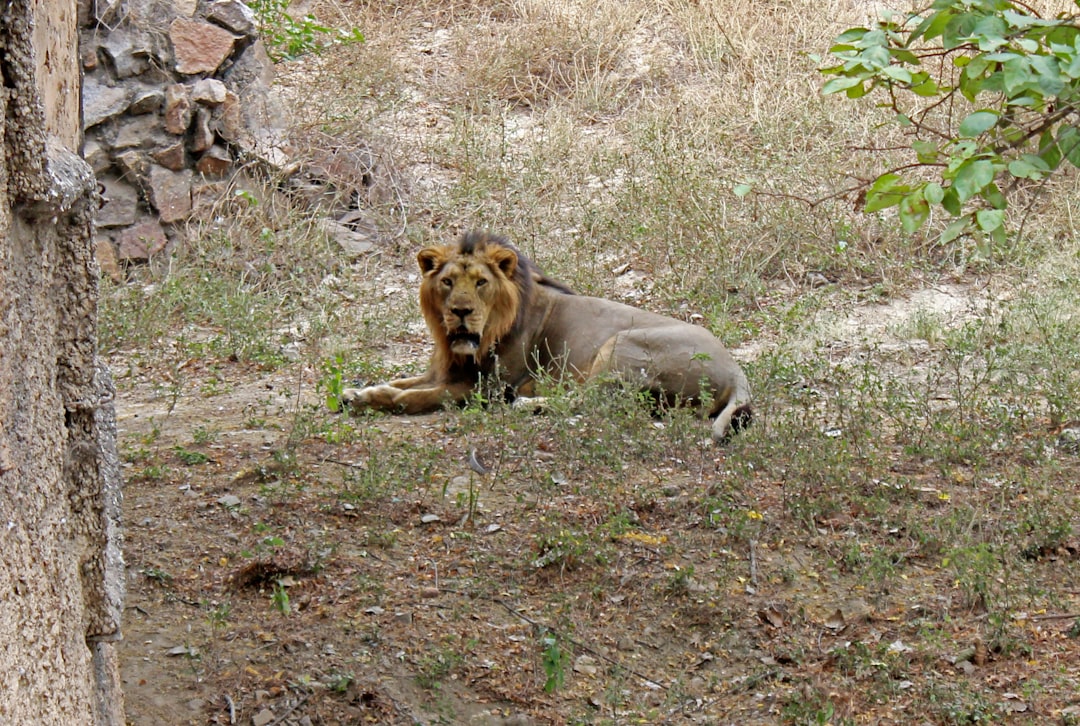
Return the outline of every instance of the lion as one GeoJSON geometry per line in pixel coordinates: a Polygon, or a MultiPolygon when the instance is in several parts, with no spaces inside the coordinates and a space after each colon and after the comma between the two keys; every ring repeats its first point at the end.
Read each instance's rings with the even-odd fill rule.
{"type": "Polygon", "coordinates": [[[712,438],[719,443],[749,424],[752,418],[748,378],[721,342],[705,328],[610,300],[578,295],[561,283],[548,277],[504,238],[484,232],[468,232],[454,245],[427,246],[416,255],[421,273],[420,306],[435,345],[427,371],[421,375],[343,391],[341,400],[355,411],[370,409],[411,414],[430,412],[450,403],[463,404],[482,380],[494,380],[504,387],[509,399],[531,400],[538,377],[582,382],[607,376],[645,391],[664,403],[698,406],[712,419],[712,438]]]}

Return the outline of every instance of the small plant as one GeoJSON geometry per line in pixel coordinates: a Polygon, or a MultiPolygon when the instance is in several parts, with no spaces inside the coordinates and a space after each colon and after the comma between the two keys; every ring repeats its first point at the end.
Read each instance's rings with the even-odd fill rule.
{"type": "Polygon", "coordinates": [[[339,353],[332,358],[322,363],[321,369],[323,374],[316,386],[316,390],[325,394],[325,405],[332,412],[340,412],[342,407],[342,393],[345,387],[343,372],[344,356],[339,353]]]}
{"type": "Polygon", "coordinates": [[[231,604],[227,602],[222,602],[208,611],[207,618],[213,632],[224,629],[227,625],[231,613],[231,604]]]}
{"type": "MultiPolygon", "coordinates": [[[[417,682],[424,688],[436,691],[440,686],[441,682],[465,661],[465,653],[461,652],[460,646],[455,635],[448,635],[444,644],[436,648],[435,651],[424,655],[417,664],[418,668],[417,682]]],[[[475,644],[470,643],[466,645],[466,650],[475,644]]]]}
{"type": "Polygon", "coordinates": [[[329,674],[325,681],[327,689],[335,693],[342,694],[346,693],[350,685],[355,681],[355,677],[351,673],[339,672],[336,671],[329,674]]]}
{"type": "Polygon", "coordinates": [[[357,28],[350,30],[336,29],[319,24],[314,16],[308,13],[298,20],[288,13],[290,0],[252,0],[249,4],[254,11],[269,54],[274,61],[290,60],[312,53],[318,53],[327,45],[334,43],[358,43],[364,41],[364,34],[357,28]]]}
{"type": "Polygon", "coordinates": [[[571,654],[561,647],[558,637],[552,633],[548,633],[541,638],[542,652],[542,663],[546,677],[543,690],[547,693],[552,693],[558,690],[564,685],[568,669],[570,665],[571,654]]]}
{"type": "Polygon", "coordinates": [[[217,440],[220,434],[219,430],[213,427],[205,426],[197,426],[192,432],[192,440],[197,445],[204,445],[212,443],[217,440]]]}
{"type": "Polygon", "coordinates": [[[201,452],[189,450],[178,444],[174,449],[177,456],[185,466],[191,466],[205,463],[209,461],[209,457],[201,452]]]}
{"type": "Polygon", "coordinates": [[[287,589],[280,581],[275,583],[271,597],[271,602],[274,609],[284,616],[288,616],[291,612],[291,605],[287,589]]]}
{"type": "Polygon", "coordinates": [[[172,579],[172,575],[163,569],[156,567],[148,567],[141,570],[141,574],[163,586],[168,585],[172,579]]]}

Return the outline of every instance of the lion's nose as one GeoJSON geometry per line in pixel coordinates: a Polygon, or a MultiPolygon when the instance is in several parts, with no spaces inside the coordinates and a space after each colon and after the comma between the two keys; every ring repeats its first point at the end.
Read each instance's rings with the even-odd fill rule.
{"type": "Polygon", "coordinates": [[[461,320],[464,321],[466,317],[472,313],[472,308],[452,308],[451,311],[453,314],[461,320]]]}

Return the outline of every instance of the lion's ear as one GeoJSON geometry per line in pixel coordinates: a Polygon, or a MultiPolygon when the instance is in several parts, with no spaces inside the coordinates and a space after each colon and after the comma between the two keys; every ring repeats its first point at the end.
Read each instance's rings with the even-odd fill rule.
{"type": "Polygon", "coordinates": [[[417,256],[417,262],[422,273],[425,274],[437,269],[445,262],[446,256],[442,248],[438,247],[426,247],[419,252],[417,256]]]}
{"type": "Polygon", "coordinates": [[[513,279],[518,263],[518,257],[514,251],[505,247],[497,247],[488,252],[490,262],[494,265],[505,275],[507,279],[513,279]]]}

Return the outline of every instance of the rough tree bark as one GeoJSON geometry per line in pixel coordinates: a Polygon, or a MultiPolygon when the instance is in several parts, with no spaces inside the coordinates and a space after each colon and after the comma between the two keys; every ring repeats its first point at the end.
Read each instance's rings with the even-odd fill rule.
{"type": "Polygon", "coordinates": [[[96,354],[97,269],[92,246],[92,216],[98,202],[93,172],[78,155],[81,138],[76,0],[0,0],[0,349],[0,723],[120,726],[125,722],[113,641],[119,639],[123,592],[123,570],[119,536],[119,469],[116,457],[112,380],[96,354]]]}

